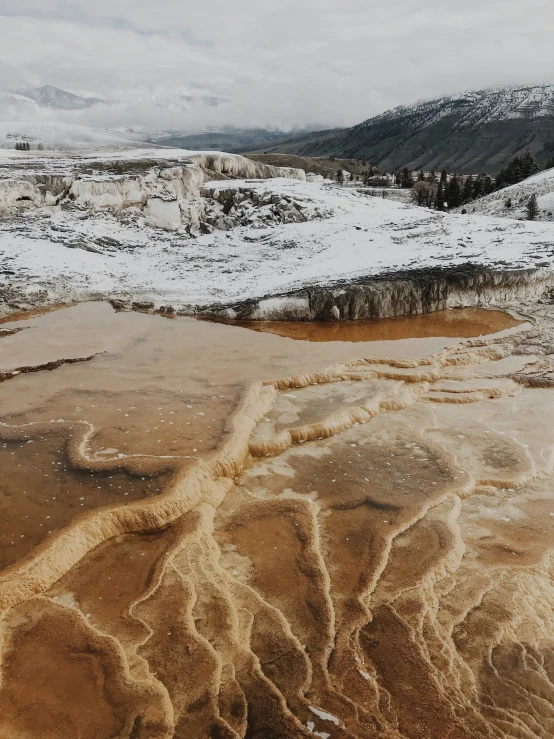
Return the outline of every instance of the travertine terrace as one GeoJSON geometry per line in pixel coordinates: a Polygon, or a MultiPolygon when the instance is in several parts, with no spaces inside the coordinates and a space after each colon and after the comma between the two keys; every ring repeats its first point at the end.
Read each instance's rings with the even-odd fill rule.
{"type": "Polygon", "coordinates": [[[1,372],[2,506],[0,737],[182,739],[209,737],[438,738],[532,738],[553,736],[554,652],[552,557],[554,550],[554,431],[554,323],[548,307],[533,308],[523,324],[490,314],[489,337],[464,339],[429,338],[370,343],[308,342],[221,325],[124,313],[101,304],[81,306],[2,326],[1,372]]]}

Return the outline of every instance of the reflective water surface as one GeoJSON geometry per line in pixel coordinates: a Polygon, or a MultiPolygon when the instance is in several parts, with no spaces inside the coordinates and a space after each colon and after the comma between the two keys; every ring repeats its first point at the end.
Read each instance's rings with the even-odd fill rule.
{"type": "Polygon", "coordinates": [[[114,311],[107,303],[89,303],[3,324],[22,329],[0,337],[0,738],[65,736],[194,739],[208,737],[381,737],[399,739],[548,736],[554,692],[554,472],[554,395],[550,379],[551,327],[544,315],[534,327],[499,312],[471,310],[373,323],[235,325],[114,311]]]}

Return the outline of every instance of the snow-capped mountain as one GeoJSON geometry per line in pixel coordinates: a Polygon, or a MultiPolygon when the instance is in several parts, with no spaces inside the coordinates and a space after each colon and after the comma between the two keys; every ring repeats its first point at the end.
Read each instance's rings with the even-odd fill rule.
{"type": "Polygon", "coordinates": [[[131,95],[126,99],[119,100],[96,97],[84,96],[50,85],[44,85],[34,88],[26,88],[15,91],[0,91],[0,116],[5,117],[9,109],[33,106],[37,109],[65,112],[82,111],[98,106],[132,105],[157,107],[174,112],[185,112],[200,108],[216,108],[230,101],[230,98],[212,94],[208,89],[193,95],[188,92],[168,92],[135,96],[131,95]]]}
{"type": "MultiPolygon", "coordinates": [[[[158,90],[154,93],[134,90],[112,99],[81,95],[50,85],[33,88],[27,88],[16,91],[0,91],[0,122],[9,122],[10,126],[0,137],[0,148],[10,147],[19,140],[52,144],[52,148],[67,148],[66,133],[71,130],[71,147],[88,148],[91,142],[97,140],[96,134],[85,131],[90,126],[101,132],[100,137],[115,136],[130,140],[197,150],[220,150],[240,152],[276,143],[292,134],[274,128],[234,126],[222,120],[231,98],[218,94],[208,88],[184,87],[179,90],[169,88],[158,90]],[[50,122],[54,128],[44,128],[37,132],[32,128],[33,124],[50,122]],[[55,128],[58,123],[68,124],[70,128],[55,128]]],[[[315,130],[311,127],[302,130],[315,130]]]]}
{"type": "Polygon", "coordinates": [[[97,104],[106,104],[108,101],[93,97],[84,97],[50,85],[45,85],[38,87],[19,90],[16,94],[21,98],[32,101],[42,107],[57,110],[83,110],[97,104]]]}
{"type": "Polygon", "coordinates": [[[36,112],[39,106],[36,101],[17,93],[4,91],[0,91],[0,115],[7,117],[10,117],[10,112],[24,110],[31,116],[34,110],[36,112]]]}
{"type": "Polygon", "coordinates": [[[456,119],[453,128],[482,126],[495,121],[522,120],[528,121],[554,116],[554,84],[547,85],[498,88],[477,91],[468,91],[459,95],[443,97],[406,106],[400,106],[381,115],[367,120],[355,128],[370,127],[381,122],[408,118],[407,124],[413,130],[430,126],[445,118],[452,117],[456,119]]]}
{"type": "Polygon", "coordinates": [[[0,114],[5,106],[32,105],[55,111],[81,111],[99,105],[113,105],[130,103],[150,105],[174,111],[188,111],[198,107],[216,108],[230,101],[228,97],[214,95],[207,91],[197,94],[191,94],[187,92],[174,92],[150,95],[130,96],[129,100],[115,100],[97,97],[84,96],[50,85],[44,85],[36,88],[26,88],[15,91],[0,91],[0,114]]]}
{"type": "Polygon", "coordinates": [[[395,108],[350,128],[321,132],[281,143],[266,151],[292,153],[308,156],[328,155],[361,158],[390,170],[405,166],[412,168],[443,169],[468,173],[487,171],[494,174],[512,157],[529,149],[542,165],[552,156],[554,145],[554,84],[545,84],[471,91],[395,108]]]}

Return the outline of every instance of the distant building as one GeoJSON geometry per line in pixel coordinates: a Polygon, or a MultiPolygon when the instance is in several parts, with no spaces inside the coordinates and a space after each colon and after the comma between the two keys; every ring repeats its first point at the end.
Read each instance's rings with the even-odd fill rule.
{"type": "Polygon", "coordinates": [[[385,173],[380,175],[375,175],[367,179],[367,184],[374,187],[393,187],[396,183],[396,177],[389,173],[385,173]]]}

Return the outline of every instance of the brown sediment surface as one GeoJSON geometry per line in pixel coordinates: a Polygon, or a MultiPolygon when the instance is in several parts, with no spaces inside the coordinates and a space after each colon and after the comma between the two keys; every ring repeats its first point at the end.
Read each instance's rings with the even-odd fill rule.
{"type": "MultiPolygon", "coordinates": [[[[0,467],[2,473],[0,485],[0,570],[17,561],[30,552],[46,538],[91,509],[112,504],[120,504],[162,493],[166,483],[166,476],[161,472],[153,476],[131,475],[126,469],[96,469],[103,458],[98,456],[80,465],[73,457],[70,446],[73,435],[79,433],[80,429],[63,424],[56,423],[37,427],[27,427],[22,440],[3,441],[0,445],[0,467]]],[[[0,427],[0,434],[7,436],[8,428],[0,427]]]]}
{"type": "Polygon", "coordinates": [[[411,338],[442,337],[466,338],[487,335],[517,326],[522,323],[508,313],[497,310],[484,310],[476,308],[465,308],[454,310],[444,310],[422,315],[418,315],[407,318],[387,318],[379,320],[359,320],[323,322],[259,321],[228,321],[229,324],[261,332],[266,332],[301,341],[320,342],[365,342],[393,340],[411,338]]]}
{"type": "Polygon", "coordinates": [[[480,335],[487,320],[502,333],[467,340],[437,336],[415,339],[411,328],[388,341],[311,341],[189,319],[116,312],[96,302],[27,319],[24,331],[2,338],[1,371],[94,353],[92,361],[14,377],[0,387],[0,555],[0,739],[63,737],[195,738],[365,737],[390,739],[547,737],[554,735],[554,588],[554,394],[554,319],[547,308],[532,309],[535,326],[473,314],[472,332],[480,335]]]}
{"type": "Polygon", "coordinates": [[[69,306],[67,304],[61,303],[62,304],[57,304],[45,306],[25,311],[13,312],[3,316],[0,316],[0,324],[11,323],[21,321],[26,321],[32,318],[36,318],[58,310],[65,309],[69,306]]]}

